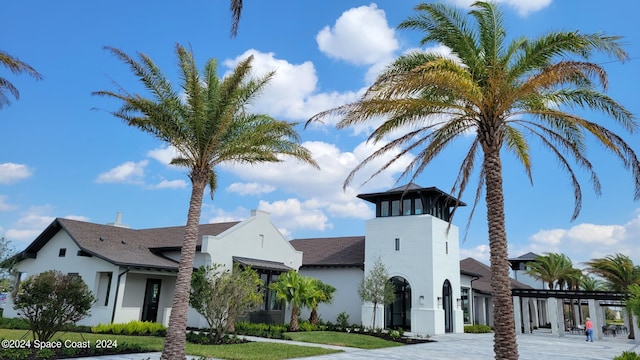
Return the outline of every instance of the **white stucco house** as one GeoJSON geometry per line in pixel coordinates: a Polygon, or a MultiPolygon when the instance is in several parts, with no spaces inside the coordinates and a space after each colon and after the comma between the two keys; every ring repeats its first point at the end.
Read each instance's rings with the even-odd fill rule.
{"type": "MultiPolygon", "coordinates": [[[[94,325],[99,323],[124,322],[138,320],[168,323],[172,303],[184,226],[138,230],[131,229],[121,224],[118,218],[115,223],[104,225],[57,218],[24,250],[18,254],[16,268],[20,279],[52,269],[81,276],[98,299],[89,317],[82,320],[79,324],[94,325]]],[[[269,214],[261,211],[252,211],[250,217],[243,221],[200,225],[201,240],[198,246],[194,267],[215,263],[231,268],[234,263],[249,265],[256,270],[267,284],[275,280],[275,275],[291,269],[298,270],[302,261],[302,253],[294,248],[271,223],[269,214]]],[[[262,309],[251,314],[254,321],[275,321],[284,322],[284,310],[267,292],[262,309]]],[[[206,321],[192,309],[188,321],[189,327],[206,327],[206,321]]],[[[13,317],[17,315],[9,298],[4,311],[3,317],[13,317]]]]}
{"type": "MultiPolygon", "coordinates": [[[[269,213],[253,210],[245,221],[200,225],[200,235],[194,267],[211,264],[223,264],[229,268],[235,263],[251,267],[259,273],[265,284],[273,283],[280,273],[294,269],[305,275],[317,278],[337,289],[332,304],[321,304],[318,310],[321,319],[334,322],[340,312],[347,312],[350,323],[386,328],[401,328],[416,334],[430,335],[463,331],[463,325],[477,323],[491,325],[492,321],[488,266],[472,259],[460,261],[458,228],[449,222],[453,206],[466,204],[434,187],[426,188],[411,184],[384,192],[357,195],[362,199],[375,205],[376,217],[367,221],[364,236],[298,239],[287,241],[271,222],[269,213]],[[373,305],[360,301],[357,288],[378,258],[386,266],[396,290],[396,300],[390,305],[376,308],[376,324],[373,324],[373,305]]],[[[59,218],[54,220],[27,248],[18,254],[16,268],[20,279],[52,269],[81,276],[98,299],[89,316],[80,323],[89,325],[136,320],[144,320],[168,323],[176,277],[184,226],[136,230],[123,225],[119,215],[116,222],[104,225],[59,218]]],[[[260,309],[249,314],[249,320],[255,322],[283,323],[287,320],[288,311],[267,291],[260,309]]],[[[206,321],[192,309],[187,324],[191,327],[206,327],[206,321]]],[[[5,318],[17,316],[9,300],[4,311],[5,318]]],[[[514,281],[512,288],[529,288],[524,284],[514,281]]]]}

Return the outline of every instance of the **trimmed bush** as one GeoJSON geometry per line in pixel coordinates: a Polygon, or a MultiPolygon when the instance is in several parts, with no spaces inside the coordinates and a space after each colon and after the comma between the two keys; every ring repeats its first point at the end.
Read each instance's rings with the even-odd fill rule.
{"type": "Polygon", "coordinates": [[[492,328],[486,325],[477,324],[475,325],[470,325],[464,326],[464,332],[467,333],[488,333],[492,332],[492,328]]]}
{"type": "Polygon", "coordinates": [[[140,335],[165,336],[166,332],[166,327],[159,323],[144,321],[131,321],[127,323],[97,324],[97,326],[91,327],[91,333],[109,334],[140,335]]]}

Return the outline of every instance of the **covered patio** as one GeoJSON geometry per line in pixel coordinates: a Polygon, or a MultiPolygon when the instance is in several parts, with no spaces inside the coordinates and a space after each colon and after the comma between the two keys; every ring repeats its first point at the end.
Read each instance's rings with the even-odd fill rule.
{"type": "Polygon", "coordinates": [[[532,334],[534,324],[538,324],[538,319],[533,319],[532,314],[540,314],[540,309],[535,306],[543,301],[546,305],[545,311],[550,325],[551,334],[557,336],[563,336],[567,333],[584,333],[584,323],[588,313],[593,325],[595,339],[603,340],[603,336],[625,334],[624,330],[631,331],[630,327],[632,326],[636,335],[636,343],[640,343],[637,317],[629,318],[625,310],[624,299],[624,294],[615,292],[599,291],[521,289],[512,289],[516,330],[517,334],[532,334]],[[608,327],[605,318],[605,307],[614,307],[622,309],[621,313],[625,323],[624,327],[608,327]]]}

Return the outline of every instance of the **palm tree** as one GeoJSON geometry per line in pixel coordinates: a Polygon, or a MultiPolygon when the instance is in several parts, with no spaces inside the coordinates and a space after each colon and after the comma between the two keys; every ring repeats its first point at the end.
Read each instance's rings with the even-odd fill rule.
{"type": "MultiPolygon", "coordinates": [[[[0,51],[0,64],[8,68],[13,74],[20,74],[24,72],[31,76],[37,80],[40,80],[44,77],[29,65],[3,51],[0,51]]],[[[13,84],[3,77],[0,77],[0,109],[11,104],[11,101],[5,91],[8,91],[17,101],[19,98],[19,91],[13,84]]]]}
{"type": "Polygon", "coordinates": [[[298,135],[292,124],[276,120],[266,114],[255,114],[248,111],[247,105],[258,96],[273,76],[273,72],[256,79],[249,78],[252,56],[240,62],[230,75],[222,79],[217,77],[217,63],[213,58],[207,62],[202,75],[198,72],[192,52],[177,44],[175,48],[180,69],[181,86],[175,89],[152,60],[144,54],[139,54],[139,62],[118,49],[106,47],[112,54],[129,66],[134,74],[150,93],[149,97],[130,93],[121,88],[117,91],[98,91],[93,94],[121,100],[122,106],[111,114],[123,120],[127,125],[136,127],[175,147],[178,155],[172,160],[172,164],[187,168],[192,185],[192,189],[171,314],[162,359],[184,359],[185,335],[190,285],[204,190],[209,185],[212,197],[216,189],[217,179],[215,168],[223,162],[246,163],[277,162],[282,161],[280,155],[287,155],[317,167],[308,150],[298,144],[298,135]]]}
{"type": "Polygon", "coordinates": [[[232,14],[232,20],[231,31],[230,33],[231,37],[235,37],[237,34],[240,20],[243,7],[243,1],[241,0],[230,0],[230,10],[232,14]]]}
{"type": "MultiPolygon", "coordinates": [[[[632,285],[640,285],[640,266],[634,264],[632,260],[627,256],[619,253],[614,255],[609,255],[603,258],[598,258],[585,262],[588,267],[587,272],[600,276],[607,281],[609,288],[613,291],[625,293],[629,293],[629,287],[632,285]]],[[[633,326],[630,325],[629,338],[634,340],[635,336],[633,326]]],[[[627,311],[629,315],[629,319],[632,319],[631,312],[631,308],[627,307],[627,311]]]]}
{"type": "Polygon", "coordinates": [[[317,295],[313,294],[320,291],[315,286],[315,279],[301,275],[296,270],[291,270],[279,277],[278,280],[270,285],[270,289],[275,291],[276,298],[283,301],[291,305],[291,310],[290,331],[299,331],[299,315],[301,308],[310,303],[310,298],[317,295]]]}
{"type": "Polygon", "coordinates": [[[574,289],[578,286],[579,280],[582,275],[581,271],[573,267],[571,260],[565,254],[551,253],[546,253],[543,255],[537,255],[534,261],[527,263],[528,270],[526,272],[531,276],[546,283],[551,290],[557,286],[560,290],[564,290],[565,288],[574,289]]]}
{"type": "Polygon", "coordinates": [[[345,128],[369,122],[377,126],[368,138],[370,142],[384,144],[359,164],[345,180],[345,186],[351,182],[355,174],[380,157],[391,152],[396,154],[370,177],[376,176],[404,155],[416,151],[416,155],[400,176],[413,180],[449,145],[470,142],[451,191],[460,198],[470,183],[475,170],[479,170],[474,204],[469,222],[484,190],[486,202],[495,326],[494,341],[495,357],[501,359],[518,359],[510,285],[505,222],[502,158],[502,150],[510,151],[532,181],[529,138],[534,138],[554,155],[568,175],[573,187],[575,200],[574,219],[578,216],[581,206],[581,186],[574,171],[575,163],[589,174],[596,194],[600,194],[600,183],[590,161],[585,157],[586,138],[589,134],[620,159],[626,167],[631,169],[636,186],[634,198],[640,198],[640,164],[634,151],[620,136],[603,126],[571,111],[577,108],[600,111],[630,132],[638,129],[638,125],[630,112],[604,93],[607,86],[606,72],[602,67],[588,60],[595,51],[623,60],[629,58],[617,38],[600,33],[586,34],[576,31],[551,32],[537,38],[513,37],[508,41],[503,16],[495,3],[475,2],[467,16],[455,8],[441,3],[427,3],[416,6],[418,14],[402,22],[399,28],[419,30],[425,33],[422,44],[439,43],[451,49],[451,55],[434,53],[414,52],[401,56],[384,70],[358,101],[314,115],[306,124],[331,116],[342,117],[336,127],[345,128]]]}
{"type": "Polygon", "coordinates": [[[312,324],[317,324],[318,320],[317,308],[319,304],[324,303],[330,304],[333,300],[333,295],[337,289],[331,285],[323,283],[320,279],[314,279],[314,287],[316,291],[313,291],[310,297],[307,305],[311,310],[309,321],[312,324]]]}
{"type": "Polygon", "coordinates": [[[602,291],[606,290],[606,287],[603,281],[600,280],[584,274],[580,280],[579,288],[582,290],[589,291],[602,291]]]}

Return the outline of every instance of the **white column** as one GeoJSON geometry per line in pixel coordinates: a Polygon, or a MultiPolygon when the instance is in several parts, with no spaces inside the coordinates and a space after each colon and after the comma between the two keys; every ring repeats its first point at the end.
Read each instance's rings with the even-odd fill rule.
{"type": "Polygon", "coordinates": [[[595,299],[588,299],[588,303],[590,319],[593,325],[594,338],[601,340],[603,335],[601,326],[602,326],[599,322],[598,315],[598,311],[601,309],[598,303],[597,305],[595,299]]]}
{"type": "Polygon", "coordinates": [[[558,327],[558,320],[557,322],[558,316],[558,300],[555,298],[548,298],[547,300],[549,317],[551,325],[551,331],[552,335],[560,336],[560,333],[558,327]]]}
{"type": "Polygon", "coordinates": [[[563,299],[558,299],[557,302],[557,320],[559,332],[558,335],[562,337],[565,336],[565,325],[564,312],[563,299]]]}
{"type": "Polygon", "coordinates": [[[514,312],[514,321],[516,334],[522,334],[522,329],[521,310],[520,297],[518,296],[514,296],[512,297],[514,312]]]}
{"type": "MultiPolygon", "coordinates": [[[[634,331],[635,338],[633,343],[640,344],[640,329],[638,325],[638,317],[634,314],[632,314],[630,321],[630,326],[632,326],[634,331]]],[[[623,336],[628,336],[628,334],[627,334],[623,336]]],[[[627,312],[625,308],[625,313],[627,312]]],[[[630,330],[632,328],[629,328],[629,332],[630,330]]]]}
{"type": "Polygon", "coordinates": [[[523,298],[522,301],[522,319],[524,327],[524,333],[527,334],[531,334],[532,332],[530,316],[530,303],[531,299],[529,298],[523,298]]]}

